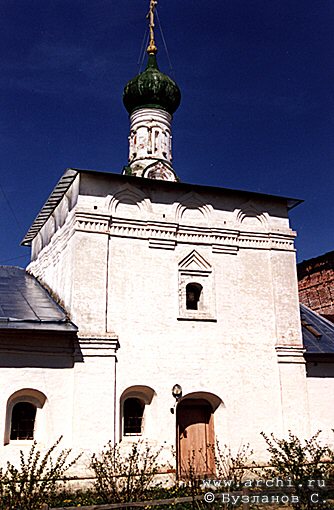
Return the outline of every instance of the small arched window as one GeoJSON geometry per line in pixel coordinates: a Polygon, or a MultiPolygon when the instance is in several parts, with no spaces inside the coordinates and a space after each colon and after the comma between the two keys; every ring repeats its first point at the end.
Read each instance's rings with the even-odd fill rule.
{"type": "Polygon", "coordinates": [[[13,440],[40,440],[46,425],[46,417],[45,412],[41,412],[47,399],[44,393],[32,388],[25,388],[17,391],[9,397],[7,402],[4,441],[5,446],[13,440]]]}
{"type": "Polygon", "coordinates": [[[34,439],[34,432],[36,412],[36,406],[29,402],[19,402],[14,405],[12,410],[11,425],[10,436],[10,440],[30,440],[34,439]]]}
{"type": "Polygon", "coordinates": [[[141,434],[142,432],[142,425],[145,403],[138,398],[127,398],[124,402],[123,408],[124,428],[124,435],[141,434]]]}
{"type": "Polygon", "coordinates": [[[200,284],[196,283],[189,283],[186,287],[186,309],[191,310],[198,310],[198,307],[203,287],[200,284]]]}

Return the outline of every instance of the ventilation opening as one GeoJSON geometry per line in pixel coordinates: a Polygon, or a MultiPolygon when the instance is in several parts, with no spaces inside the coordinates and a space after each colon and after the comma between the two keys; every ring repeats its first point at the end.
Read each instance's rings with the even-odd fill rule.
{"type": "Polygon", "coordinates": [[[196,283],[191,283],[186,286],[186,308],[189,310],[198,310],[198,307],[202,291],[202,287],[200,284],[196,283]]]}

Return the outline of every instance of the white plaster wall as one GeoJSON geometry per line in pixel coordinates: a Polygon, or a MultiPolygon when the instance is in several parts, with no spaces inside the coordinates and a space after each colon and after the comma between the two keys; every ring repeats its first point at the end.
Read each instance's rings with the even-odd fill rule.
{"type": "Polygon", "coordinates": [[[303,344],[301,330],[295,255],[293,251],[278,252],[272,251],[271,256],[271,267],[273,286],[273,296],[276,319],[276,344],[278,351],[280,380],[283,433],[287,434],[289,430],[301,438],[308,437],[310,432],[310,424],[309,409],[305,362],[302,355],[303,351],[303,344]],[[280,349],[287,353],[294,350],[300,353],[296,358],[280,356],[280,349]]]}
{"type": "Polygon", "coordinates": [[[173,402],[170,390],[175,383],[181,384],[185,394],[197,391],[208,391],[216,394],[224,401],[215,425],[220,442],[228,442],[236,448],[242,443],[250,442],[260,453],[264,446],[259,435],[260,431],[282,433],[282,424],[279,375],[276,355],[274,347],[277,340],[275,333],[275,312],[273,300],[270,266],[270,252],[250,250],[239,251],[238,255],[211,255],[208,249],[197,247],[198,251],[211,262],[215,270],[217,311],[217,322],[178,321],[178,263],[192,247],[181,246],[174,251],[160,250],[151,250],[141,241],[112,238],[110,244],[108,327],[118,333],[121,346],[119,354],[117,394],[121,394],[127,387],[138,384],[151,386],[157,394],[154,421],[159,424],[159,433],[153,434],[153,439],[175,443],[175,417],[169,412],[173,402]]]}
{"type": "Polygon", "coordinates": [[[307,362],[307,384],[309,400],[309,407],[311,430],[311,434],[315,434],[318,430],[322,430],[321,439],[334,447],[334,434],[332,430],[334,421],[334,409],[332,405],[332,396],[334,393],[334,364],[321,362],[315,363],[307,362]]]}
{"type": "Polygon", "coordinates": [[[282,252],[278,251],[273,251],[271,255],[271,260],[274,300],[276,315],[276,326],[277,344],[282,345],[298,345],[302,346],[302,337],[300,323],[300,318],[297,276],[295,252],[291,251],[282,252]]]}
{"type": "Polygon", "coordinates": [[[92,453],[97,453],[106,445],[108,441],[114,442],[114,416],[115,404],[114,400],[115,380],[115,357],[111,356],[107,357],[100,355],[94,349],[94,353],[89,352],[85,358],[84,363],[77,363],[74,369],[74,399],[72,412],[73,436],[73,445],[76,449],[85,451],[85,459],[89,458],[92,453]]]}
{"type": "Polygon", "coordinates": [[[113,442],[115,435],[114,417],[115,371],[115,356],[109,340],[105,339],[102,346],[88,341],[81,348],[82,359],[77,361],[73,367],[72,355],[55,355],[50,348],[48,354],[35,351],[34,355],[18,353],[8,356],[4,352],[1,356],[3,365],[5,359],[8,367],[2,367],[0,373],[0,384],[2,389],[0,399],[0,409],[2,420],[0,451],[1,462],[4,466],[8,459],[14,464],[18,463],[20,449],[27,455],[34,441],[12,440],[5,445],[5,422],[7,403],[11,396],[18,391],[25,389],[37,390],[46,396],[46,401],[42,409],[37,409],[34,438],[39,449],[44,453],[62,434],[63,438],[57,450],[72,448],[74,457],[83,451],[83,455],[77,464],[71,469],[71,473],[81,476],[87,474],[87,470],[92,453],[100,451],[109,440],[113,442]]]}
{"type": "MultiPolygon", "coordinates": [[[[301,345],[293,237],[288,222],[285,204],[269,198],[249,201],[247,194],[181,188],[156,184],[151,186],[115,177],[85,175],[80,181],[80,196],[70,216],[30,266],[31,271],[42,278],[67,304],[72,317],[83,335],[116,334],[119,339],[116,391],[114,386],[114,365],[111,359],[98,356],[77,365],[73,371],[75,395],[72,416],[75,433],[74,444],[94,449],[113,437],[113,412],[116,405],[116,439],[121,437],[119,400],[124,390],[132,385],[147,385],[156,392],[152,402],[146,409],[144,435],[154,444],[175,444],[175,416],[169,410],[175,404],[170,390],[175,383],[182,384],[184,395],[192,392],[205,391],[218,395],[224,403],[215,412],[215,430],[220,441],[238,449],[241,443],[250,442],[259,457],[264,456],[265,444],[259,434],[262,430],[281,435],[289,421],[290,410],[295,406],[302,411],[305,403],[300,404],[301,383],[306,385],[304,367],[298,364],[279,367],[275,348],[276,344],[301,345]],[[213,267],[216,322],[179,321],[178,282],[178,264],[193,248],[197,250],[213,267]],[[122,204],[110,210],[113,195],[122,204]],[[57,257],[50,266],[49,261],[56,251],[57,257]],[[273,240],[278,238],[279,250],[273,240]],[[114,389],[116,393],[116,404],[113,399],[114,389]]],[[[294,425],[306,419],[301,413],[294,425]]]]}
{"type": "Polygon", "coordinates": [[[66,448],[71,447],[73,438],[72,433],[73,385],[73,370],[69,368],[40,368],[36,367],[8,368],[3,367],[0,371],[0,385],[2,389],[0,395],[1,423],[1,434],[0,453],[1,465],[5,465],[7,460],[18,462],[20,448],[27,454],[33,441],[12,441],[4,446],[5,424],[5,418],[8,399],[17,391],[28,388],[34,389],[44,393],[47,399],[42,409],[37,409],[36,422],[36,440],[39,449],[44,450],[48,448],[63,434],[63,438],[60,448],[66,448]]]}
{"type": "Polygon", "coordinates": [[[27,270],[37,277],[39,281],[49,289],[50,289],[54,298],[69,311],[71,310],[73,295],[73,282],[74,284],[73,271],[74,268],[73,259],[75,252],[74,248],[73,229],[72,224],[74,216],[74,210],[68,216],[64,225],[57,230],[48,244],[42,248],[40,252],[35,254],[35,259],[28,265],[27,270]]]}
{"type": "Polygon", "coordinates": [[[107,271],[108,249],[108,236],[91,232],[77,232],[73,241],[73,278],[72,282],[73,288],[71,307],[71,316],[74,322],[79,328],[81,333],[104,333],[106,330],[106,311],[107,289],[107,271]]]}

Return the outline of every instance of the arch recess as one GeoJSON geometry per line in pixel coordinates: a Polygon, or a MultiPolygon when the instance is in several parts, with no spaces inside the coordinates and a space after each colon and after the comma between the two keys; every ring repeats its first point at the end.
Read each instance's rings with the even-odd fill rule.
{"type": "Polygon", "coordinates": [[[203,391],[198,391],[196,392],[192,392],[185,395],[179,400],[179,403],[183,401],[184,400],[197,400],[197,399],[201,400],[205,400],[210,404],[212,408],[212,412],[215,412],[217,408],[221,405],[224,406],[223,400],[218,396],[215,394],[209,392],[203,391]]]}
{"type": "Polygon", "coordinates": [[[141,214],[145,212],[146,214],[151,212],[151,203],[148,197],[140,190],[133,188],[127,184],[117,191],[113,196],[108,198],[108,202],[107,206],[111,214],[117,216],[117,211],[122,205],[127,206],[134,206],[138,208],[138,212],[141,214]]]}
{"type": "Polygon", "coordinates": [[[266,229],[268,228],[268,213],[264,212],[258,208],[256,204],[250,201],[241,206],[240,209],[235,210],[236,220],[238,225],[244,224],[244,227],[249,221],[250,226],[254,226],[254,221],[258,223],[259,226],[266,229]]]}
{"type": "MultiPolygon", "coordinates": [[[[32,388],[26,388],[16,391],[7,399],[6,416],[5,424],[4,445],[9,444],[10,440],[12,413],[14,406],[18,403],[22,403],[26,402],[31,404],[35,406],[37,410],[43,408],[45,403],[47,399],[46,395],[40,391],[32,388]]],[[[37,421],[37,414],[36,419],[37,421]]]]}
{"type": "Polygon", "coordinates": [[[121,402],[128,398],[132,397],[137,398],[141,400],[147,405],[151,404],[153,398],[156,393],[155,392],[151,387],[143,385],[134,385],[124,390],[121,396],[121,402]]]}
{"type": "Polygon", "coordinates": [[[151,403],[156,393],[151,387],[144,385],[134,385],[125,389],[122,393],[120,399],[120,441],[124,437],[134,435],[142,435],[144,434],[146,418],[146,409],[151,403]],[[127,412],[131,409],[136,411],[135,408],[139,408],[140,404],[143,406],[140,412],[137,409],[137,415],[133,417],[136,419],[132,420],[135,424],[135,428],[132,434],[131,431],[131,417],[127,416],[127,412]],[[133,401],[129,407],[129,409],[126,409],[126,402],[130,400],[133,401]]]}
{"type": "Polygon", "coordinates": [[[181,224],[187,211],[198,211],[198,219],[202,219],[206,223],[208,223],[213,209],[210,204],[206,204],[198,194],[194,192],[190,192],[180,198],[179,202],[176,206],[175,215],[175,221],[181,224]]]}

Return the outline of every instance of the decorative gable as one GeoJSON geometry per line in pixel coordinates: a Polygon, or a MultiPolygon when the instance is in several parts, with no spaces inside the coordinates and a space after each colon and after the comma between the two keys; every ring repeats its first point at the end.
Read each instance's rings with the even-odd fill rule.
{"type": "Polygon", "coordinates": [[[200,253],[196,250],[192,250],[189,254],[180,261],[178,265],[179,295],[179,320],[215,320],[215,304],[213,268],[209,261],[200,253]]]}
{"type": "Polygon", "coordinates": [[[179,268],[180,270],[197,271],[211,271],[212,269],[211,265],[200,253],[195,250],[194,249],[191,253],[186,256],[183,260],[179,262],[179,268]]]}

